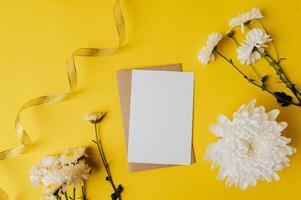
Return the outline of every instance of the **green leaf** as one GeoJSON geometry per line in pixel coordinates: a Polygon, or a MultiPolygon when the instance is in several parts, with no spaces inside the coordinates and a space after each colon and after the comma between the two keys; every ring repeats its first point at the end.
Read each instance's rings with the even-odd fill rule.
{"type": "Polygon", "coordinates": [[[122,184],[118,185],[117,191],[118,189],[119,194],[124,190],[123,186],[121,185],[122,184]]]}
{"type": "Polygon", "coordinates": [[[112,200],[118,200],[118,194],[115,192],[111,194],[111,196],[112,200]]]}
{"type": "Polygon", "coordinates": [[[286,107],[284,106],[289,106],[292,102],[293,98],[290,96],[283,92],[274,92],[275,96],[276,94],[277,101],[281,106],[286,107]]]}

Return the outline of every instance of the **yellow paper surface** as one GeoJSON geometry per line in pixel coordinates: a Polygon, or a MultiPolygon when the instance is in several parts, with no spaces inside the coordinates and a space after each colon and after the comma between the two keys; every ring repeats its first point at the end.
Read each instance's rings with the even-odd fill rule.
{"type": "MultiPolygon", "coordinates": [[[[285,120],[290,124],[283,134],[293,139],[292,145],[298,149],[301,145],[301,108],[294,107],[280,108],[273,98],[253,87],[244,80],[220,58],[216,63],[203,67],[197,60],[198,51],[205,42],[208,34],[213,31],[228,31],[228,19],[240,12],[256,6],[262,9],[266,17],[263,21],[272,33],[281,56],[288,58],[283,64],[291,79],[295,81],[300,88],[301,69],[298,65],[301,29],[298,25],[301,17],[299,1],[274,1],[270,0],[234,1],[206,1],[154,0],[150,1],[128,0],[122,3],[128,32],[126,44],[116,55],[104,57],[76,58],[78,75],[78,90],[74,96],[61,103],[40,106],[24,111],[21,116],[21,121],[33,140],[33,144],[27,153],[19,157],[0,161],[0,188],[6,191],[11,199],[30,200],[39,198],[41,194],[40,188],[34,189],[28,180],[28,169],[46,154],[58,153],[71,146],[82,145],[91,146],[94,158],[98,161],[97,151],[91,140],[93,136],[93,128],[83,120],[83,115],[92,111],[107,111],[108,114],[101,126],[101,135],[108,159],[111,160],[111,169],[117,183],[122,183],[125,188],[124,199],[140,200],[142,195],[144,200],[183,199],[289,199],[298,199],[300,195],[301,173],[300,153],[291,157],[291,166],[280,173],[280,182],[267,183],[259,182],[257,187],[243,192],[236,188],[226,189],[224,184],[216,181],[217,170],[212,172],[210,164],[203,161],[206,146],[217,139],[208,131],[208,126],[216,121],[216,116],[221,113],[229,115],[242,104],[255,97],[259,104],[266,106],[268,110],[276,107],[281,109],[280,120],[285,120]],[[196,75],[194,125],[194,144],[198,163],[188,167],[175,167],[135,173],[128,173],[127,163],[116,77],[116,71],[122,69],[181,62],[185,71],[194,71],[196,75]]],[[[83,47],[112,47],[118,42],[112,11],[114,0],[90,0],[60,1],[12,0],[2,2],[0,9],[0,22],[1,26],[0,37],[0,80],[1,102],[0,107],[1,115],[0,144],[1,150],[16,146],[18,142],[14,128],[14,120],[21,105],[27,100],[37,96],[68,91],[65,63],[74,50],[83,47]]],[[[104,179],[105,174],[103,169],[94,173],[87,185],[88,199],[108,199],[111,189],[104,179]]],[[[229,54],[234,51],[234,44],[229,42],[221,49],[229,54]]],[[[261,67],[268,67],[263,61],[261,67]]]]}

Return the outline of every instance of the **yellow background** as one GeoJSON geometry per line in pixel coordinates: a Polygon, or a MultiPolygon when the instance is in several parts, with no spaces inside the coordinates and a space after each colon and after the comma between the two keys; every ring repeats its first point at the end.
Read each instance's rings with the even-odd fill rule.
{"type": "MultiPolygon", "coordinates": [[[[233,200],[244,199],[288,199],[292,200],[300,198],[301,172],[300,152],[291,157],[291,166],[280,173],[281,181],[269,183],[260,181],[256,187],[243,192],[234,187],[227,189],[224,184],[215,180],[217,170],[212,171],[209,163],[204,161],[205,147],[218,139],[208,129],[208,125],[215,122],[217,115],[222,113],[230,116],[241,104],[246,103],[253,98],[257,98],[259,104],[266,106],[267,110],[278,108],[282,111],[279,120],[286,120],[289,125],[283,134],[292,139],[292,145],[298,149],[301,145],[301,108],[295,107],[281,108],[272,97],[247,83],[227,64],[221,59],[205,67],[197,61],[197,54],[210,32],[217,31],[224,32],[228,30],[228,19],[240,12],[248,10],[255,6],[261,8],[265,17],[263,21],[272,33],[281,56],[288,58],[283,64],[291,79],[301,88],[300,45],[301,47],[300,8],[299,0],[248,0],[201,1],[197,0],[126,0],[123,5],[127,29],[126,44],[119,53],[113,56],[92,58],[78,58],[79,89],[72,99],[60,103],[35,107],[24,112],[21,117],[25,127],[34,140],[34,144],[25,155],[0,162],[0,187],[7,191],[11,199],[22,200],[39,199],[42,190],[33,188],[28,180],[28,169],[47,154],[58,153],[69,147],[84,145],[93,147],[93,157],[99,162],[96,147],[92,144],[93,132],[92,126],[83,120],[83,115],[92,111],[108,111],[108,115],[101,127],[101,136],[107,156],[111,163],[111,169],[116,182],[122,183],[125,188],[123,195],[125,200],[137,200],[229,199],[233,200]],[[133,173],[128,173],[125,147],[116,78],[116,71],[120,69],[164,64],[182,63],[185,71],[195,71],[194,146],[198,163],[191,166],[183,166],[133,173]]],[[[112,11],[114,0],[11,0],[1,1],[0,12],[0,90],[1,94],[0,115],[1,150],[18,145],[14,130],[14,122],[18,109],[26,100],[37,96],[65,91],[69,89],[65,69],[65,61],[76,48],[85,47],[110,47],[115,45],[117,40],[112,11]]],[[[102,169],[92,175],[87,188],[89,200],[108,199],[112,188],[104,181],[105,173],[102,169]]],[[[232,42],[227,42],[221,50],[228,53],[233,52],[235,48],[232,42]]],[[[260,68],[269,68],[263,61],[260,68]]]]}

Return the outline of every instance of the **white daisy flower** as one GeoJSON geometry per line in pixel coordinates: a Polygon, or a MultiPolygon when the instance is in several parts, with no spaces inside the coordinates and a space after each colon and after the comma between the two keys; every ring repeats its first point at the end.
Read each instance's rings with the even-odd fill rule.
{"type": "Polygon", "coordinates": [[[267,47],[266,43],[271,41],[272,40],[270,35],[267,34],[263,29],[255,28],[254,28],[247,33],[245,43],[253,46],[259,48],[263,48],[267,47]]]}
{"type": "Polygon", "coordinates": [[[254,51],[254,46],[246,44],[242,44],[241,46],[237,48],[238,59],[239,59],[241,64],[247,64],[249,65],[254,63],[258,60],[261,59],[261,54],[258,52],[259,50],[262,54],[264,51],[264,49],[259,47],[258,51],[256,51],[254,51]]]}
{"type": "Polygon", "coordinates": [[[255,107],[255,100],[253,100],[247,105],[241,106],[238,111],[233,114],[233,119],[231,120],[222,114],[218,118],[218,124],[211,125],[210,130],[220,138],[217,142],[208,146],[205,158],[208,161],[212,161],[212,168],[221,167],[216,179],[221,180],[219,181],[226,179],[226,186],[229,187],[234,184],[244,190],[249,186],[255,186],[258,179],[259,180],[272,181],[272,179],[279,180],[278,171],[289,165],[289,160],[288,156],[292,155],[296,150],[288,145],[291,140],[281,135],[281,133],[287,126],[287,122],[279,122],[275,121],[280,111],[276,109],[266,113],[264,106],[255,107]]]}
{"type": "Polygon", "coordinates": [[[244,25],[247,23],[249,23],[255,20],[263,18],[263,16],[261,12],[258,8],[253,8],[251,11],[243,13],[241,13],[235,17],[231,18],[229,22],[229,26],[230,24],[231,28],[233,28],[237,26],[241,26],[241,30],[244,34],[244,25]]]}
{"type": "Polygon", "coordinates": [[[215,60],[215,56],[213,55],[213,51],[222,38],[222,34],[218,33],[213,33],[209,35],[208,38],[206,46],[202,48],[199,54],[198,58],[201,62],[201,63],[205,65],[209,63],[209,62],[213,62],[215,60]]]}
{"type": "Polygon", "coordinates": [[[254,64],[257,60],[261,59],[261,53],[263,53],[265,48],[267,47],[266,43],[272,40],[270,36],[266,32],[261,29],[256,28],[254,29],[253,29],[247,33],[245,42],[241,44],[242,45],[237,48],[238,59],[239,59],[241,64],[254,64]]]}

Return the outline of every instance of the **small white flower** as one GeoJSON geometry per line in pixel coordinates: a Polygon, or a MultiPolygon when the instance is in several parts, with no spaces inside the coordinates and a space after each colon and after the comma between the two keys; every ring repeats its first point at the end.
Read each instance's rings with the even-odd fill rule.
{"type": "Polygon", "coordinates": [[[218,33],[211,33],[208,37],[207,43],[207,47],[214,48],[215,48],[215,46],[219,43],[222,38],[222,34],[218,33]]]}
{"type": "Polygon", "coordinates": [[[287,123],[283,122],[277,123],[276,119],[279,114],[279,110],[276,109],[266,113],[264,106],[255,107],[255,100],[253,100],[247,105],[242,105],[237,112],[234,113],[232,121],[222,114],[218,118],[218,124],[211,125],[210,130],[220,138],[217,142],[208,146],[205,158],[208,161],[212,161],[212,167],[213,169],[220,165],[220,170],[216,178],[220,181],[226,179],[226,186],[229,187],[234,184],[244,190],[249,186],[255,186],[258,179],[259,180],[265,180],[269,182],[274,178],[275,180],[279,180],[278,171],[289,165],[289,160],[288,156],[292,155],[296,150],[288,145],[291,140],[281,135],[281,132],[287,127],[287,123]]]}
{"type": "Polygon", "coordinates": [[[229,22],[229,26],[230,24],[231,28],[233,28],[237,26],[241,26],[241,30],[244,34],[244,25],[247,23],[253,22],[255,20],[263,18],[263,16],[261,12],[258,8],[253,8],[251,11],[243,13],[241,13],[235,17],[231,18],[229,22]]]}
{"type": "Polygon", "coordinates": [[[214,48],[215,48],[222,38],[222,35],[219,33],[213,33],[209,35],[208,38],[206,46],[202,48],[199,54],[198,58],[201,62],[201,63],[205,65],[209,63],[209,62],[213,62],[215,59],[215,57],[213,53],[214,48]]]}
{"type": "Polygon", "coordinates": [[[272,40],[270,36],[266,32],[261,29],[256,28],[254,29],[253,29],[247,33],[245,42],[241,44],[242,45],[237,48],[238,59],[239,59],[241,64],[254,64],[257,60],[261,59],[261,53],[263,53],[266,46],[266,43],[272,40]]]}
{"type": "Polygon", "coordinates": [[[261,55],[258,51],[262,52],[263,54],[264,50],[263,48],[256,49],[259,50],[257,51],[254,51],[254,46],[246,44],[242,44],[241,46],[237,48],[238,59],[239,59],[241,64],[252,64],[256,62],[257,60],[261,59],[261,55]]]}
{"type": "Polygon", "coordinates": [[[100,121],[105,115],[107,113],[99,112],[95,112],[85,115],[84,116],[84,120],[88,121],[92,123],[96,123],[100,121]]]}
{"type": "Polygon", "coordinates": [[[271,41],[272,40],[270,35],[269,35],[263,30],[258,28],[254,28],[247,33],[245,43],[249,45],[251,45],[258,48],[263,48],[267,47],[266,43],[271,41]]]}

